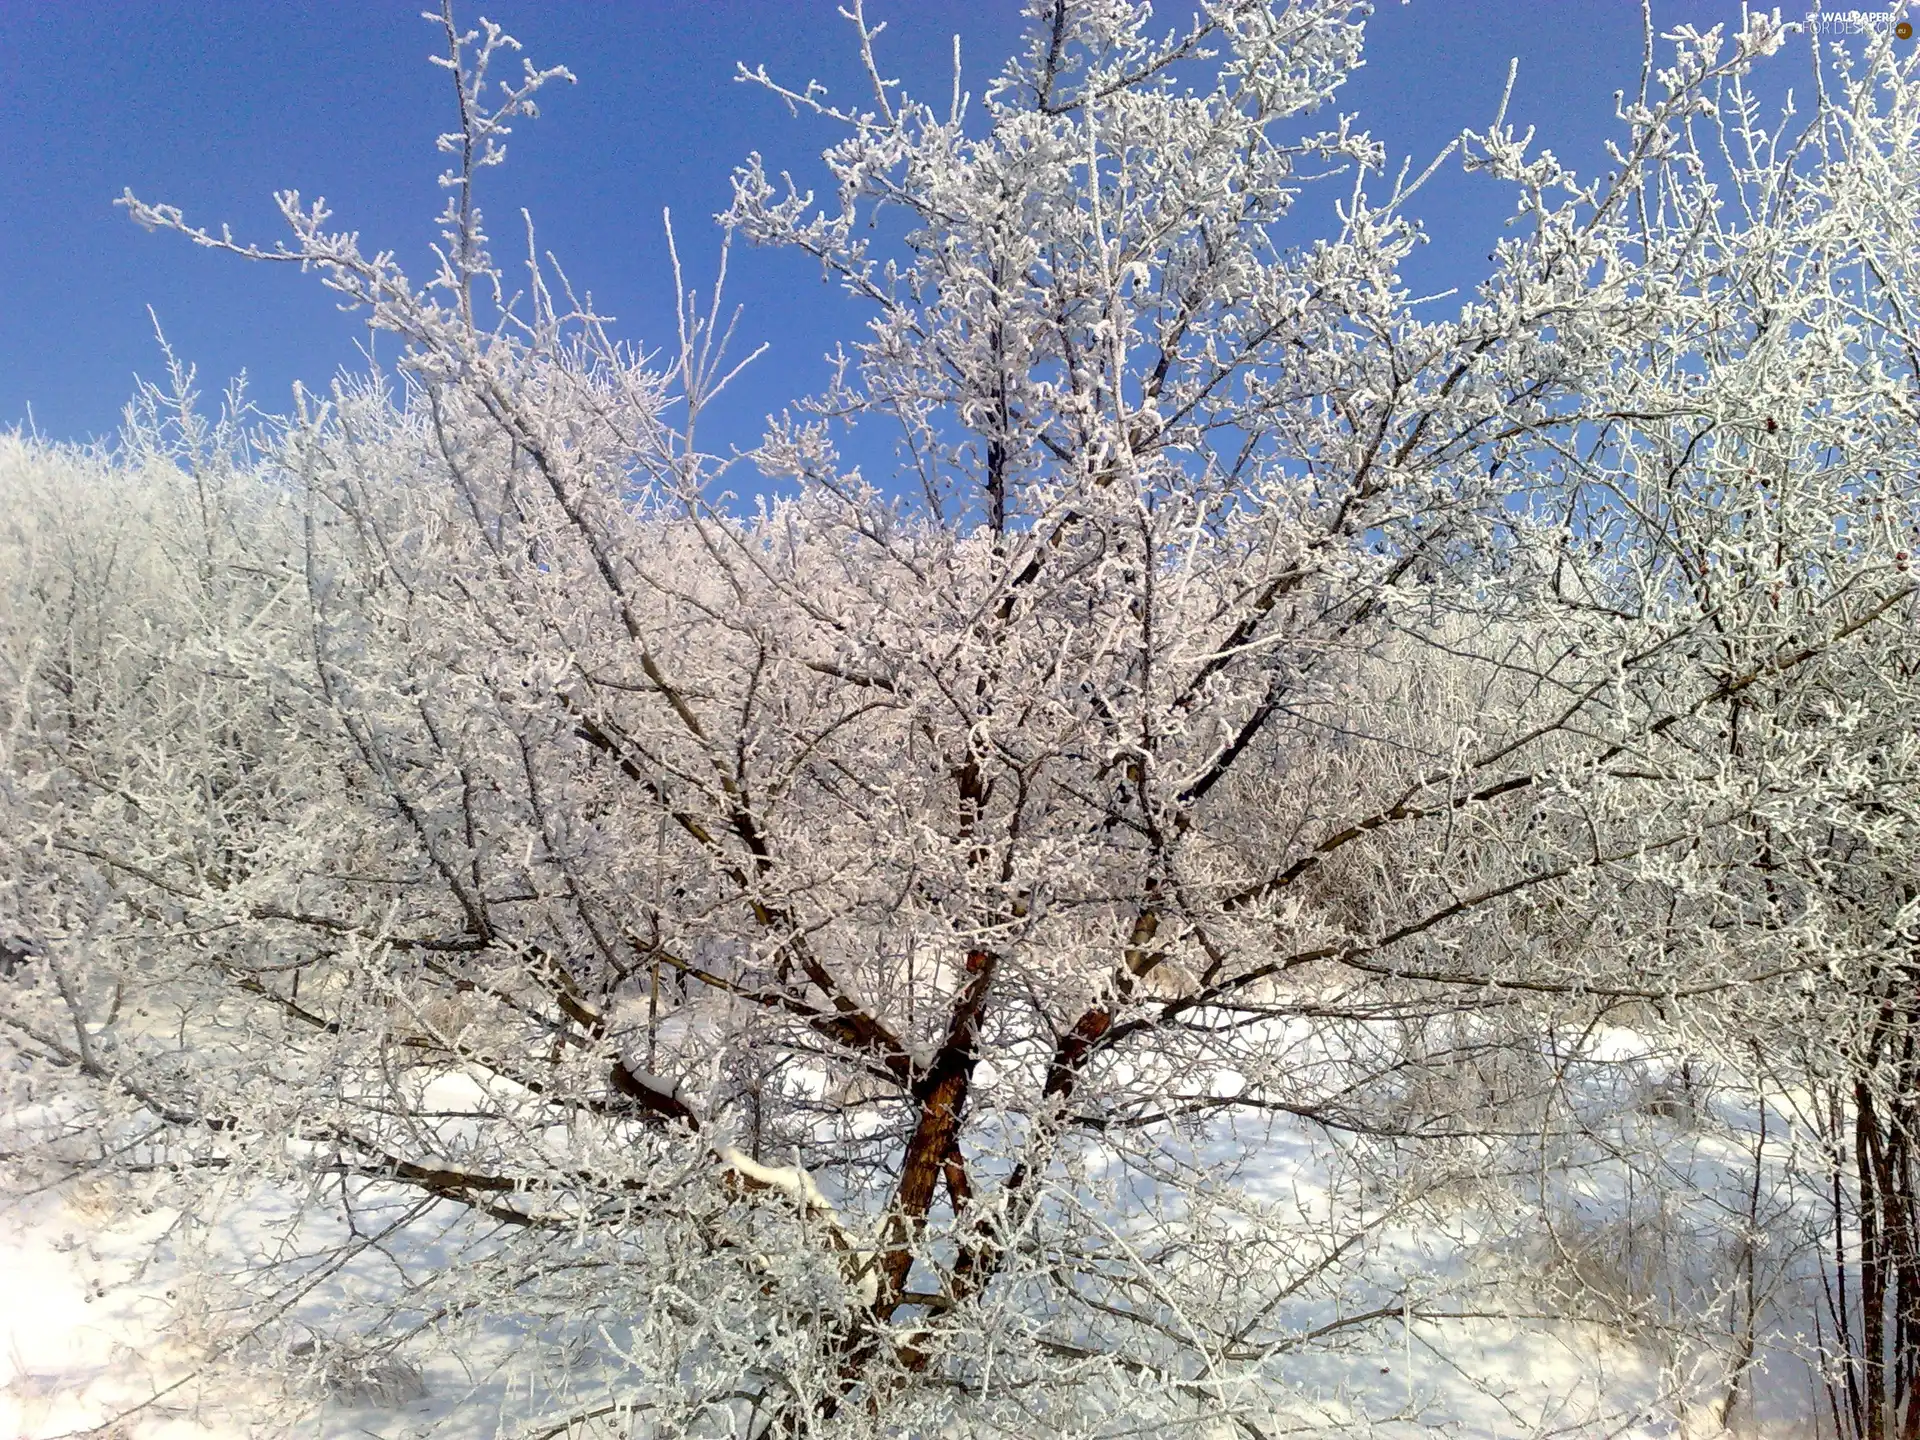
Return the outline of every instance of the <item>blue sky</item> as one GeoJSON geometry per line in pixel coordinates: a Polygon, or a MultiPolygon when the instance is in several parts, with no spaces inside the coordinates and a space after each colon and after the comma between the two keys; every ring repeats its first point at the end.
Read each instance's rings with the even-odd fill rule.
{"type": "MultiPolygon", "coordinates": [[[[284,410],[295,379],[317,387],[356,356],[365,332],[315,280],[283,267],[248,265],[138,230],[112,202],[124,187],[253,240],[280,238],[270,194],[283,186],[327,197],[340,224],[423,272],[440,200],[433,136],[449,122],[449,80],[424,62],[437,37],[416,0],[324,4],[226,0],[0,0],[0,426],[27,420],[52,439],[112,435],[136,374],[160,373],[147,306],[210,391],[243,368],[263,409],[284,410]]],[[[829,131],[731,79],[737,60],[845,92],[855,84],[847,28],[830,0],[626,0],[618,5],[497,0],[481,9],[519,37],[536,63],[568,65],[580,84],[555,90],[539,121],[522,129],[482,198],[497,237],[517,237],[519,206],[532,211],[541,239],[628,339],[656,344],[669,338],[672,310],[660,211],[671,206],[691,279],[709,274],[732,166],[753,149],[809,180],[829,131]]],[[[1642,30],[1637,0],[1386,0],[1369,26],[1368,63],[1338,101],[1417,170],[1459,128],[1492,118],[1512,55],[1521,61],[1510,117],[1583,170],[1603,169],[1616,88],[1637,83],[1642,30]]],[[[799,255],[741,250],[733,258],[731,297],[745,304],[742,337],[771,347],[714,415],[706,439],[751,444],[761,415],[819,386],[833,341],[857,333],[862,316],[799,255]]],[[[924,93],[945,94],[952,35],[962,36],[968,88],[977,94],[1019,33],[1018,0],[869,0],[869,16],[889,21],[880,56],[924,93]]],[[[1497,186],[1451,168],[1416,207],[1434,238],[1412,273],[1422,288],[1471,287],[1507,211],[1497,186]]],[[[1734,0],[1655,0],[1656,26],[1738,22],[1734,0]]],[[[1775,60],[1779,83],[1806,89],[1805,42],[1775,60]]],[[[1170,21],[1187,13],[1175,0],[1160,9],[1170,21]]]]}

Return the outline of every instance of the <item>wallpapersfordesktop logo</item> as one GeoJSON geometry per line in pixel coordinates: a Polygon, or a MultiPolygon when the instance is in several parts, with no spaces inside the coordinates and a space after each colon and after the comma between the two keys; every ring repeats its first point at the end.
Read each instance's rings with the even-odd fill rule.
{"type": "Polygon", "coordinates": [[[1913,34],[1913,25],[1905,19],[1895,20],[1894,11],[1848,10],[1817,11],[1811,18],[1818,32],[1833,34],[1873,34],[1890,30],[1896,38],[1903,40],[1910,39],[1913,34]]]}

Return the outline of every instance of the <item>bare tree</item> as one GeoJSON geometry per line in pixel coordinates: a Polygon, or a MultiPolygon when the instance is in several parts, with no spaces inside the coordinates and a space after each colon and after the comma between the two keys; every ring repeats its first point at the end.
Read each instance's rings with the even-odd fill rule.
{"type": "MultiPolygon", "coordinates": [[[[184,460],[162,638],[131,645],[130,605],[88,654],[116,721],[100,731],[38,645],[85,634],[79,569],[10,630],[9,786],[26,854],[0,927],[42,947],[3,1014],[30,1072],[89,1099],[76,1135],[93,1150],[286,1199],[282,1263],[239,1250],[232,1348],[339,1383],[455,1353],[534,1434],[598,1424],[650,1434],[1267,1433],[1380,1419],[1394,1408],[1343,1382],[1370,1335],[1438,1336],[1472,1310],[1446,1272],[1382,1256],[1455,1180],[1507,1171],[1577,1069],[1555,1047],[1610,1018],[1653,1016],[1703,1050],[1785,1016],[1837,956],[1779,887],[1853,792],[1805,771],[1862,733],[1821,686],[1886,645],[1913,589],[1882,543],[1910,485],[1911,399],[1893,379],[1907,293],[1847,240],[1905,153],[1912,87],[1887,57],[1804,135],[1761,132],[1741,78],[1784,32],[1758,16],[1737,36],[1683,34],[1623,112],[1615,174],[1585,184],[1496,121],[1450,147],[1514,187],[1523,223],[1456,318],[1429,318],[1399,281],[1419,179],[1368,192],[1385,156],[1348,118],[1312,120],[1360,58],[1361,6],[1224,0],[1163,35],[1142,7],[1037,0],[1026,41],[981,100],[917,103],[883,72],[860,5],[849,12],[872,92],[856,102],[743,75],[838,130],[830,208],[748,163],[737,176],[729,233],[806,252],[872,314],[823,396],[774,423],[750,463],[792,497],[743,508],[695,435],[726,378],[727,311],[686,294],[666,371],[640,364],[535,256],[516,302],[472,192],[554,70],[494,85],[508,36],[444,26],[459,110],[437,273],[422,287],[287,193],[291,245],[255,248],[128,196],[133,217],[242,256],[309,267],[408,347],[400,369],[311,397],[243,464],[178,409],[149,463],[184,460]],[[905,489],[845,468],[831,443],[837,417],[897,426],[905,489]],[[1294,213],[1325,177],[1341,177],[1337,222],[1294,213]]],[[[1754,1361],[1753,1269],[1729,1399],[1754,1361]]]]}

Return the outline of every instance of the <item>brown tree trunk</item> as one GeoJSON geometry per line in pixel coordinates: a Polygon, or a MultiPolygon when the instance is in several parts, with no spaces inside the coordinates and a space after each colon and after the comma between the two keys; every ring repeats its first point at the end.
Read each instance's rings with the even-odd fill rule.
{"type": "Polygon", "coordinates": [[[979,1020],[998,960],[991,951],[971,951],[965,960],[969,981],[955,1005],[945,1042],[911,1092],[918,1108],[914,1130],[908,1142],[892,1208],[891,1233],[879,1267],[880,1286],[874,1309],[878,1319],[889,1319],[905,1293],[913,1259],[913,1245],[923,1230],[940,1182],[951,1161],[957,1158],[957,1144],[976,1059],[979,1020]]]}

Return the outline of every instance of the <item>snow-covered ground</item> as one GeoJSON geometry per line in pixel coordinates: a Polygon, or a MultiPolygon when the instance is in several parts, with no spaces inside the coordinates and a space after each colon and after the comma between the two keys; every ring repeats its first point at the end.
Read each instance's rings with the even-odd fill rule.
{"type": "MultiPolygon", "coordinates": [[[[1662,1332],[1660,1306],[1685,1303],[1684,1286],[1715,1283],[1707,1269],[1723,1263],[1724,1237],[1739,1230],[1742,1195],[1774,1236],[1790,1233],[1795,1197],[1779,1184],[1773,1153],[1755,1186],[1747,1116],[1729,1099],[1711,1116],[1681,1116],[1632,1096],[1665,1083],[1656,1069],[1640,1068],[1629,1036],[1612,1043],[1625,1085],[1585,1096],[1616,1123],[1642,1127],[1635,1150],[1663,1157],[1663,1275],[1633,1257],[1646,1198],[1601,1146],[1567,1141],[1552,1159],[1553,1180],[1531,1196],[1538,1216],[1524,1216],[1525,1185],[1512,1188],[1505,1217],[1491,1213],[1485,1193],[1435,1201],[1389,1232],[1374,1261],[1387,1276],[1430,1278],[1437,1316],[1411,1325],[1382,1324],[1350,1348],[1304,1352],[1287,1374],[1324,1423],[1410,1440],[1414,1434],[1686,1440],[1724,1432],[1713,1401],[1725,1393],[1726,1350],[1662,1332]],[[1570,1304],[1556,1317],[1550,1279],[1574,1277],[1648,1308],[1644,1326],[1610,1323],[1596,1307],[1570,1304]],[[1531,1270],[1544,1282],[1532,1299],[1511,1278],[1531,1270]],[[1538,1254],[1515,1254],[1516,1237],[1530,1235],[1538,1254]]],[[[172,1240],[192,1228],[178,1214],[144,1204],[131,1182],[96,1180],[6,1203],[0,1238],[0,1437],[41,1440],[92,1432],[107,1440],[225,1440],[279,1433],[247,1381],[205,1365],[218,1329],[205,1291],[178,1290],[172,1240]]],[[[334,1386],[321,1412],[292,1433],[397,1436],[464,1411],[451,1434],[495,1435],[500,1394],[453,1369],[399,1370],[334,1386]]],[[[1320,1159],[1302,1129],[1270,1131],[1249,1165],[1244,1137],[1195,1137],[1193,1144],[1220,1146],[1223,1165],[1241,1157],[1240,1182],[1251,1200],[1311,1207],[1320,1159]]],[[[1762,1347],[1752,1386],[1757,1405],[1742,1404],[1735,1434],[1799,1436],[1818,1398],[1791,1346],[1762,1347]]],[[[264,1187],[232,1199],[225,1214],[193,1216],[202,1234],[238,1243],[269,1232],[288,1214],[286,1197],[264,1187]]],[[[1772,1327],[1804,1303],[1791,1262],[1769,1260],[1772,1327]]]]}
{"type": "MultiPolygon", "coordinates": [[[[169,1324],[167,1271],[141,1263],[164,1222],[106,1226],[83,1194],[77,1198],[42,1197],[12,1209],[0,1245],[0,1331],[0,1435],[36,1440],[82,1433],[118,1419],[103,1435],[114,1440],[237,1440],[269,1433],[243,1387],[200,1378],[190,1315],[169,1324]]],[[[1588,1326],[1535,1326],[1494,1320],[1451,1324],[1444,1336],[1416,1330],[1375,1351],[1343,1357],[1339,1375],[1326,1374],[1329,1405],[1369,1412],[1390,1434],[1441,1425],[1457,1436],[1576,1435],[1672,1436],[1672,1424],[1642,1418],[1660,1379],[1647,1354],[1588,1326]]],[[[322,1434],[400,1433],[437,1417],[450,1395],[428,1383],[426,1393],[332,1402],[316,1423],[322,1434]]]]}
{"type": "Polygon", "coordinates": [[[207,1400],[191,1379],[198,1354],[185,1316],[176,1316],[168,1294],[171,1275],[141,1263],[166,1222],[154,1216],[146,1225],[105,1225],[105,1196],[84,1186],[63,1196],[43,1195],[10,1204],[0,1225],[0,1435],[43,1438],[88,1430],[148,1401],[154,1402],[117,1426],[119,1435],[147,1440],[187,1440],[247,1433],[207,1400]]]}

